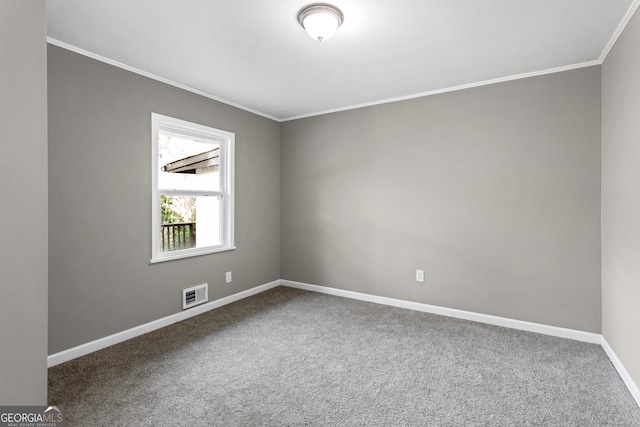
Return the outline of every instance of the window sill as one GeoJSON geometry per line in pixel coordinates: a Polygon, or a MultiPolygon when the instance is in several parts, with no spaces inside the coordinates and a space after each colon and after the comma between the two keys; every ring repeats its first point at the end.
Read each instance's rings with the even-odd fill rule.
{"type": "Polygon", "coordinates": [[[237,248],[234,246],[230,246],[226,247],[215,247],[205,248],[193,250],[177,251],[174,253],[164,253],[161,257],[155,258],[150,259],[149,264],[153,264],[158,263],[180,259],[190,258],[209,254],[228,251],[234,250],[237,248]]]}

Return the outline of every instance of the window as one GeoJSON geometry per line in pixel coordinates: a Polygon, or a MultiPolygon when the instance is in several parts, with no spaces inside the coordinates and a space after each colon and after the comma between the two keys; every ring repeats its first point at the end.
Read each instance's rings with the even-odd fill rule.
{"type": "Polygon", "coordinates": [[[234,205],[234,134],[229,132],[157,114],[152,112],[152,262],[156,262],[234,249],[233,213],[234,205]]]}

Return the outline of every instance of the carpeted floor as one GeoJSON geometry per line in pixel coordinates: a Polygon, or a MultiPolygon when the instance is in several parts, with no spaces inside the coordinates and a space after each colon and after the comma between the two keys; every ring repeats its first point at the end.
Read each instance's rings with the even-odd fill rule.
{"type": "Polygon", "coordinates": [[[67,426],[579,426],[640,426],[640,410],[600,346],[288,288],[280,287],[49,369],[49,403],[65,406],[67,426]]]}

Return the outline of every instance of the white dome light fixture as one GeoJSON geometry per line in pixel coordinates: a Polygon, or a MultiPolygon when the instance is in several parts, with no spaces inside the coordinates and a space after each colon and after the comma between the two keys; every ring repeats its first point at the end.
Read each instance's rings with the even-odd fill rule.
{"type": "Polygon", "coordinates": [[[336,33],[337,29],[343,24],[344,17],[341,11],[332,5],[321,3],[316,3],[304,7],[298,14],[298,21],[302,27],[306,30],[310,37],[321,42],[328,39],[336,33]]]}

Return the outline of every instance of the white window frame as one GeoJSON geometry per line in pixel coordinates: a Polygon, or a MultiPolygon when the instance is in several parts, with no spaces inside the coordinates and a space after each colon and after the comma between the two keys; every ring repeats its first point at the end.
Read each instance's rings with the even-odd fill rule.
{"type": "Polygon", "coordinates": [[[235,154],[235,134],[230,132],[158,114],[152,112],[152,255],[149,263],[154,263],[178,259],[231,250],[235,250],[234,241],[234,176],[235,154]],[[160,130],[213,141],[219,143],[220,149],[220,191],[187,191],[158,189],[158,174],[159,134],[160,130]],[[168,195],[183,195],[220,197],[222,206],[220,222],[221,226],[221,244],[207,247],[182,249],[168,252],[163,252],[160,246],[161,214],[161,194],[168,195]]]}

